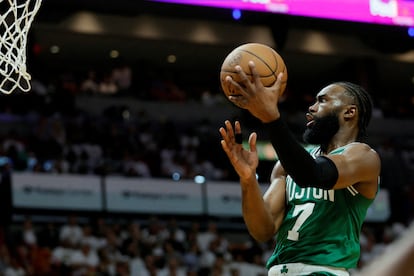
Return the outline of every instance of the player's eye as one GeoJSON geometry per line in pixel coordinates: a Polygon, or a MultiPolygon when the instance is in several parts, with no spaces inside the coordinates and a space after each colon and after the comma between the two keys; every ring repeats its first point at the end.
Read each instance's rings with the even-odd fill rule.
{"type": "Polygon", "coordinates": [[[321,96],[317,98],[317,102],[318,102],[322,103],[327,101],[327,99],[325,97],[321,96]]]}

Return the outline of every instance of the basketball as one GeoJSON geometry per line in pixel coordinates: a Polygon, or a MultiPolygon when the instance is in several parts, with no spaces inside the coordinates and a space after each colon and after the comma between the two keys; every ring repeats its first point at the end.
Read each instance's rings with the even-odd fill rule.
{"type": "Polygon", "coordinates": [[[252,76],[248,64],[249,60],[254,62],[262,83],[266,87],[272,86],[275,82],[279,73],[284,72],[281,88],[281,95],[285,91],[288,77],[286,65],[282,57],[272,47],[259,43],[248,43],[239,46],[233,50],[227,55],[222,64],[220,74],[220,78],[221,86],[226,97],[236,94],[232,86],[226,83],[225,78],[230,75],[236,82],[239,82],[239,77],[234,67],[239,64],[243,70],[252,81],[252,76]]]}

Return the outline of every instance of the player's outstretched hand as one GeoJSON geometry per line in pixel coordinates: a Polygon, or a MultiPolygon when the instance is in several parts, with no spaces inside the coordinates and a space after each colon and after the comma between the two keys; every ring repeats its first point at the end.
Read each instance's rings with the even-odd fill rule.
{"type": "Polygon", "coordinates": [[[279,74],[276,82],[271,87],[264,87],[257,71],[254,62],[250,61],[249,66],[252,76],[252,82],[240,66],[236,66],[235,68],[241,80],[240,82],[236,82],[228,75],[225,80],[231,84],[237,92],[236,95],[230,95],[229,100],[236,105],[244,109],[246,109],[253,115],[265,123],[273,121],[280,117],[278,106],[279,97],[281,93],[281,88],[283,73],[279,74]]]}
{"type": "Polygon", "coordinates": [[[252,177],[256,177],[256,170],[259,162],[258,157],[256,145],[257,135],[255,132],[251,133],[249,137],[249,150],[244,149],[242,145],[241,132],[242,134],[240,123],[239,121],[236,121],[233,129],[232,123],[226,119],[225,123],[225,127],[221,127],[219,131],[222,137],[221,144],[223,149],[227,155],[229,159],[235,170],[241,179],[251,179],[252,177]]]}

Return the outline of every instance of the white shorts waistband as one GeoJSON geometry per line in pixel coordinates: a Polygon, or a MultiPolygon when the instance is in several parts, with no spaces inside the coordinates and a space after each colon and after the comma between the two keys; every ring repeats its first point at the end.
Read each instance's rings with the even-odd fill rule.
{"type": "Polygon", "coordinates": [[[309,265],[301,263],[289,263],[285,264],[277,265],[271,267],[268,272],[268,276],[293,276],[304,275],[316,272],[328,272],[337,276],[348,276],[350,275],[348,271],[342,268],[339,268],[328,266],[309,265]]]}

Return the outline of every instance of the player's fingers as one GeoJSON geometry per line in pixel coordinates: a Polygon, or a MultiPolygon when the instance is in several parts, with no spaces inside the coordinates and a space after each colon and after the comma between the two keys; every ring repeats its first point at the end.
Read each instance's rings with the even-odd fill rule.
{"type": "Polygon", "coordinates": [[[231,125],[230,121],[226,120],[225,123],[225,127],[221,127],[219,130],[220,133],[224,141],[229,149],[235,144],[235,136],[232,125],[231,125]]]}
{"type": "Polygon", "coordinates": [[[225,143],[229,143],[230,141],[230,139],[226,130],[224,127],[220,127],[219,131],[222,137],[222,139],[225,143]]]}
{"type": "Polygon", "coordinates": [[[219,130],[219,132],[223,139],[225,139],[227,135],[226,136],[226,132],[224,128],[222,127],[220,127],[219,130]]]}
{"type": "Polygon", "coordinates": [[[241,126],[240,121],[236,120],[234,124],[234,127],[235,133],[241,133],[241,126]]]}
{"type": "Polygon", "coordinates": [[[250,95],[246,92],[248,92],[248,89],[243,89],[246,88],[250,88],[252,85],[251,78],[250,80],[246,73],[247,72],[244,72],[241,66],[237,65],[236,67],[235,65],[235,70],[236,70],[239,76],[240,81],[239,82],[239,86],[241,89],[240,91],[242,95],[246,96],[250,95]]]}
{"type": "Polygon", "coordinates": [[[226,120],[225,123],[226,128],[228,135],[231,139],[234,139],[234,132],[233,127],[230,121],[228,120],[226,120]]]}
{"type": "Polygon", "coordinates": [[[249,61],[248,65],[251,73],[253,77],[253,81],[256,87],[259,87],[263,85],[261,81],[260,76],[257,70],[254,62],[253,61],[249,61]]]}
{"type": "Polygon", "coordinates": [[[222,148],[226,154],[230,159],[231,156],[230,151],[227,144],[225,140],[221,140],[221,142],[220,140],[222,148]]]}
{"type": "Polygon", "coordinates": [[[234,81],[234,79],[230,76],[226,76],[225,80],[228,86],[232,96],[237,96],[246,95],[246,94],[242,86],[238,82],[234,81]]]}
{"type": "Polygon", "coordinates": [[[230,95],[228,98],[232,103],[241,108],[246,109],[247,107],[248,101],[245,96],[239,95],[230,95]]]}
{"type": "Polygon", "coordinates": [[[237,88],[238,84],[236,81],[235,82],[231,76],[226,76],[225,79],[226,84],[230,87],[233,88],[237,88]]]}
{"type": "Polygon", "coordinates": [[[256,144],[257,138],[257,134],[254,132],[250,134],[249,139],[249,143],[250,151],[252,152],[256,152],[257,150],[256,144]]]}
{"type": "Polygon", "coordinates": [[[279,83],[282,83],[282,81],[284,73],[282,72],[281,71],[278,75],[277,80],[279,83]]]}
{"type": "Polygon", "coordinates": [[[279,90],[282,85],[283,79],[283,72],[280,72],[277,76],[276,83],[275,81],[274,88],[277,90],[279,90]]]}

